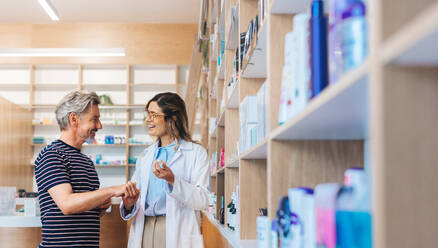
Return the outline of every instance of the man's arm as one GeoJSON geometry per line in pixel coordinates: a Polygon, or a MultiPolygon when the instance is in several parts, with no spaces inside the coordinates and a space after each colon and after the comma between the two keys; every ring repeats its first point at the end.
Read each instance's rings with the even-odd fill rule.
{"type": "Polygon", "coordinates": [[[130,196],[130,190],[128,191],[126,185],[120,185],[108,187],[100,189],[93,191],[81,193],[73,193],[70,183],[63,183],[50,188],[48,191],[50,195],[53,199],[63,214],[67,215],[74,214],[94,209],[104,204],[113,197],[130,196]]]}

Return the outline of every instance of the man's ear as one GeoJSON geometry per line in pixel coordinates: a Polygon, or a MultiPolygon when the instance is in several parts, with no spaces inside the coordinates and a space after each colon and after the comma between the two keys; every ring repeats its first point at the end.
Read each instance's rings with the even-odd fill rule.
{"type": "Polygon", "coordinates": [[[72,127],[77,127],[77,126],[79,123],[79,116],[75,113],[70,113],[69,116],[69,122],[72,127]]]}

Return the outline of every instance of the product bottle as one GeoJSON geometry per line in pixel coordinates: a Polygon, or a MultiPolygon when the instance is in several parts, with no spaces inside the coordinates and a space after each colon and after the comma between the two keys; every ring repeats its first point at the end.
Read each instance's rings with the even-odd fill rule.
{"type": "Polygon", "coordinates": [[[322,0],[313,0],[311,10],[311,16],[310,20],[311,32],[310,38],[311,52],[311,79],[310,86],[312,94],[312,98],[318,95],[328,84],[328,69],[327,46],[327,19],[324,15],[324,4],[322,0]]]}
{"type": "Polygon", "coordinates": [[[340,189],[341,185],[337,183],[327,183],[323,184],[320,184],[315,187],[315,198],[316,238],[317,248],[336,248],[336,224],[335,220],[336,202],[336,197],[340,189]]]}
{"type": "Polygon", "coordinates": [[[353,168],[355,169],[348,169],[345,173],[345,182],[338,195],[336,204],[337,208],[336,213],[336,218],[337,248],[372,248],[372,232],[370,206],[369,193],[366,175],[362,169],[353,168]]]}
{"type": "Polygon", "coordinates": [[[275,218],[271,223],[271,233],[270,238],[271,248],[279,248],[279,237],[277,221],[275,218]]]}
{"type": "Polygon", "coordinates": [[[367,53],[367,32],[366,13],[366,9],[365,4],[361,1],[356,1],[349,6],[342,14],[341,35],[342,61],[343,69],[343,74],[361,65],[364,61],[366,57],[367,53]]]}

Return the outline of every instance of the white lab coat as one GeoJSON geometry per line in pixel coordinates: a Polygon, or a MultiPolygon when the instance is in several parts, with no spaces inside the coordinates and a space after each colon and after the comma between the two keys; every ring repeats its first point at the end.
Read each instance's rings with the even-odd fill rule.
{"type": "MultiPolygon", "coordinates": [[[[204,210],[208,208],[210,196],[208,191],[209,177],[209,166],[207,153],[203,147],[192,142],[182,141],[178,149],[171,160],[167,165],[171,169],[175,176],[174,185],[172,191],[166,190],[166,248],[203,248],[203,240],[200,230],[201,219],[200,210],[204,210]]],[[[121,203],[120,208],[122,219],[127,220],[134,218],[130,228],[128,248],[141,248],[143,235],[145,203],[149,177],[155,154],[158,147],[158,141],[155,144],[145,149],[137,161],[135,172],[131,180],[136,182],[141,192],[134,211],[127,216],[124,211],[123,202],[121,203]]]]}

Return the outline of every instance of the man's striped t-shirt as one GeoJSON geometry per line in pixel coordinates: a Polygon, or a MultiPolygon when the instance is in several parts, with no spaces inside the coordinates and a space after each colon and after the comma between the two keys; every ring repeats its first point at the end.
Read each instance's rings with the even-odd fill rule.
{"type": "Polygon", "coordinates": [[[60,140],[56,140],[42,150],[35,161],[35,173],[38,190],[39,201],[41,210],[42,236],[42,241],[39,247],[99,247],[100,221],[99,210],[95,209],[76,214],[64,215],[58,207],[48,192],[50,188],[60,184],[67,183],[71,184],[73,193],[77,193],[93,191],[98,189],[100,185],[97,173],[93,163],[86,155],[82,154],[80,150],[69,145],[60,140]]]}

